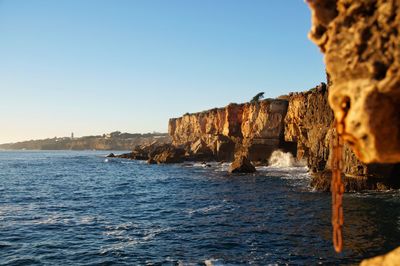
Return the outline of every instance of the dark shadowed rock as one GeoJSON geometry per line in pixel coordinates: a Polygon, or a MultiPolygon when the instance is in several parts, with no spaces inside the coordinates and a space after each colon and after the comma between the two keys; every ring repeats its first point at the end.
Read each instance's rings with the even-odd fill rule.
{"type": "Polygon", "coordinates": [[[189,154],[188,159],[194,161],[211,161],[216,159],[213,152],[207,145],[203,140],[199,139],[198,140],[191,144],[188,152],[189,154]]]}
{"type": "Polygon", "coordinates": [[[148,160],[149,158],[149,152],[151,148],[151,145],[147,145],[145,146],[137,146],[133,149],[132,154],[132,159],[137,160],[148,160]]]}
{"type": "Polygon", "coordinates": [[[147,160],[147,163],[150,164],[157,164],[157,162],[152,158],[151,158],[147,160]]]}
{"type": "Polygon", "coordinates": [[[256,170],[255,168],[247,158],[248,157],[243,156],[239,156],[235,158],[229,169],[229,172],[232,173],[252,173],[256,172],[256,170]]]}
{"type": "Polygon", "coordinates": [[[126,153],[118,155],[114,156],[117,158],[129,159],[133,159],[133,154],[131,153],[126,153]]]}
{"type": "Polygon", "coordinates": [[[114,153],[111,153],[105,157],[112,158],[116,157],[114,153]]]}
{"type": "Polygon", "coordinates": [[[165,145],[159,146],[154,148],[149,154],[149,158],[159,164],[164,163],[168,164],[173,163],[180,163],[184,161],[185,157],[185,151],[183,148],[172,146],[174,145],[167,144],[165,145]]]}

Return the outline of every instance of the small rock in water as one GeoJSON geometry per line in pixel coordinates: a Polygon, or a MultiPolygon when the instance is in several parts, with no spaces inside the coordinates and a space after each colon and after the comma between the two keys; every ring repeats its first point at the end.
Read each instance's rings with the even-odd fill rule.
{"type": "Polygon", "coordinates": [[[110,153],[110,154],[105,157],[113,158],[116,157],[114,153],[110,153]]]}
{"type": "Polygon", "coordinates": [[[157,164],[157,162],[152,158],[151,158],[147,160],[147,163],[150,164],[157,164]]]}
{"type": "Polygon", "coordinates": [[[206,162],[202,162],[202,167],[211,167],[211,164],[207,164],[206,162]]]}
{"type": "Polygon", "coordinates": [[[229,172],[232,173],[252,173],[256,172],[256,170],[254,166],[253,166],[248,158],[244,156],[240,156],[240,157],[235,158],[234,162],[231,165],[229,169],[229,172]]]}

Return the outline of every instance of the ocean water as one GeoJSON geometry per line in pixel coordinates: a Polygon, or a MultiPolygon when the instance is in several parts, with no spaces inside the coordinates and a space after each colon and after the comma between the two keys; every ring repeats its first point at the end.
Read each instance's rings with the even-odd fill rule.
{"type": "Polygon", "coordinates": [[[304,167],[275,163],[273,167],[263,167],[254,175],[230,175],[225,172],[227,165],[212,164],[209,168],[198,164],[168,165],[148,165],[141,162],[118,159],[104,158],[107,152],[77,152],[73,151],[35,152],[22,151],[14,152],[2,151],[0,155],[0,265],[274,265],[357,264],[361,259],[389,251],[400,245],[400,191],[392,191],[381,193],[346,193],[344,200],[344,252],[338,255],[334,253],[331,242],[331,217],[330,194],[312,191],[308,186],[309,178],[304,167]]]}

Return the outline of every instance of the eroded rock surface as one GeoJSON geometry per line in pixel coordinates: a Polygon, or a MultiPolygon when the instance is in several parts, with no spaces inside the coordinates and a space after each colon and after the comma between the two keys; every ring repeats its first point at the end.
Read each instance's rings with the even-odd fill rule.
{"type": "MultiPolygon", "coordinates": [[[[296,156],[297,160],[305,160],[313,176],[311,185],[319,190],[329,191],[331,179],[331,168],[330,164],[332,151],[331,141],[337,134],[334,125],[334,115],[328,104],[328,97],[329,91],[326,85],[324,83],[311,90],[306,92],[290,94],[288,98],[289,102],[288,109],[285,119],[285,128],[284,137],[287,142],[293,142],[297,143],[297,151],[296,156]]],[[[378,190],[383,190],[400,187],[400,179],[396,178],[400,175],[400,164],[365,164],[361,162],[346,143],[343,152],[343,171],[345,187],[346,191],[357,191],[369,189],[378,190]]]]}
{"type": "MultiPolygon", "coordinates": [[[[313,175],[312,186],[320,190],[330,191],[330,171],[331,141],[337,134],[333,125],[334,121],[334,115],[328,103],[328,96],[330,89],[324,82],[309,91],[299,93],[294,93],[275,99],[268,99],[256,103],[232,104],[225,107],[192,114],[186,114],[179,118],[169,120],[169,134],[174,142],[167,144],[153,142],[148,145],[137,146],[132,152],[118,157],[140,160],[146,160],[150,163],[177,163],[185,161],[220,161],[231,162],[237,159],[232,168],[251,172],[253,171],[247,161],[254,165],[266,165],[273,151],[277,150],[290,151],[298,161],[304,161],[313,175]]],[[[400,187],[400,179],[395,177],[400,176],[400,164],[365,164],[360,162],[348,145],[344,145],[343,170],[346,191],[356,191],[368,189],[381,190],[400,187]]]]}
{"type": "Polygon", "coordinates": [[[385,163],[400,162],[400,15],[400,0],[308,0],[312,13],[312,28],[309,36],[320,48],[325,55],[325,60],[327,71],[330,75],[333,85],[330,90],[329,101],[337,120],[344,120],[345,130],[344,138],[354,151],[359,159],[366,163],[378,162],[385,163]]]}
{"type": "Polygon", "coordinates": [[[212,158],[221,161],[232,161],[237,149],[241,148],[248,150],[248,156],[251,161],[267,161],[270,155],[274,150],[284,147],[283,132],[284,127],[283,123],[287,108],[288,100],[274,99],[268,99],[256,103],[234,104],[229,105],[224,108],[214,109],[198,113],[191,114],[187,114],[179,118],[170,119],[169,124],[169,133],[173,140],[173,144],[189,147],[188,153],[192,155],[201,154],[206,154],[212,158]]]}
{"type": "Polygon", "coordinates": [[[252,173],[256,172],[256,169],[252,164],[249,159],[245,156],[237,156],[231,165],[229,169],[229,172],[232,173],[252,173]]]}

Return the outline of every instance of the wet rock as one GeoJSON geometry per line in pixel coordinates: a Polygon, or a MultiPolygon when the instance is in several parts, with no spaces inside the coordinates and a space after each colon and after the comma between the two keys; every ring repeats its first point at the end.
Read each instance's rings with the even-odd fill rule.
{"type": "Polygon", "coordinates": [[[157,162],[152,158],[151,158],[147,160],[147,163],[150,164],[157,164],[157,162]]]}
{"type": "Polygon", "coordinates": [[[105,157],[112,158],[116,157],[114,153],[111,153],[105,157]]]}
{"type": "MultiPolygon", "coordinates": [[[[359,176],[353,175],[343,174],[342,176],[345,189],[346,192],[364,191],[369,190],[381,191],[385,191],[391,189],[400,189],[400,180],[392,175],[378,177],[374,176],[358,175],[359,176]]],[[[329,192],[330,190],[332,173],[329,169],[324,171],[312,173],[311,186],[319,191],[324,191],[329,192]]]]}
{"type": "Polygon", "coordinates": [[[169,145],[165,145],[157,147],[149,153],[150,158],[150,162],[154,161],[160,164],[182,163],[185,159],[185,150],[182,148],[177,147],[167,144],[169,145]]]}
{"type": "Polygon", "coordinates": [[[129,159],[133,159],[133,155],[130,151],[130,153],[126,153],[114,156],[117,158],[129,159]]]}
{"type": "Polygon", "coordinates": [[[140,147],[138,146],[134,148],[131,154],[131,158],[135,160],[148,160],[149,158],[149,154],[150,150],[152,147],[152,145],[145,145],[140,147]]]}
{"type": "Polygon", "coordinates": [[[243,156],[237,156],[231,165],[229,169],[229,172],[232,173],[252,173],[256,172],[256,170],[255,168],[248,159],[247,157],[243,156]]]}

